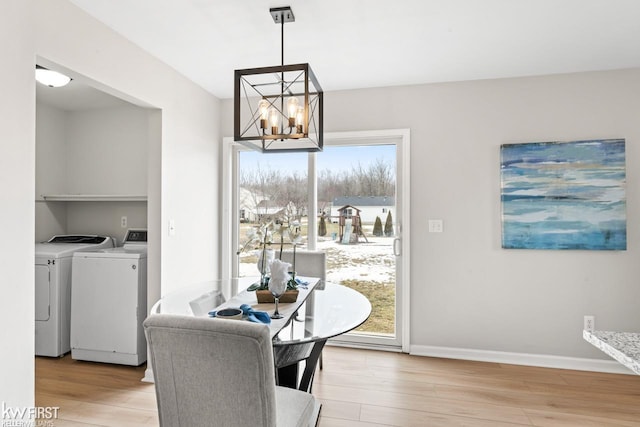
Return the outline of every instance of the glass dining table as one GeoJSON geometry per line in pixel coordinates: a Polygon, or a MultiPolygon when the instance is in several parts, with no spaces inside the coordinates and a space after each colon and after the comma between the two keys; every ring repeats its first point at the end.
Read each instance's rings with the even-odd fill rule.
{"type": "MultiPolygon", "coordinates": [[[[358,327],[367,320],[371,312],[371,304],[365,296],[355,290],[339,284],[322,281],[316,278],[300,276],[299,296],[295,303],[279,303],[279,312],[284,315],[284,319],[272,319],[269,325],[274,349],[274,359],[278,384],[310,392],[317,363],[323,348],[328,339],[344,334],[358,327]],[[305,369],[300,373],[301,364],[305,369]]],[[[210,311],[230,307],[238,307],[243,304],[249,304],[253,310],[274,313],[275,303],[258,303],[255,292],[245,290],[258,279],[254,277],[222,280],[217,280],[185,286],[164,296],[152,307],[150,314],[177,314],[195,316],[207,316],[210,311]]]]}

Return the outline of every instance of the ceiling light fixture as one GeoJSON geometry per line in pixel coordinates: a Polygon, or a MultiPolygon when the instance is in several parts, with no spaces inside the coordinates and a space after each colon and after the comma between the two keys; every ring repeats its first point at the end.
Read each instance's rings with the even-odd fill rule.
{"type": "Polygon", "coordinates": [[[295,18],[290,6],[269,9],[275,23],[281,25],[281,65],[258,68],[235,70],[234,79],[234,140],[250,148],[264,152],[310,152],[323,151],[323,92],[314,73],[308,63],[289,65],[284,65],[284,23],[294,22],[295,18]]]}
{"type": "Polygon", "coordinates": [[[41,66],[36,65],[35,77],[38,82],[47,86],[52,87],[61,87],[67,85],[72,79],[69,77],[56,71],[50,70],[41,66]]]}

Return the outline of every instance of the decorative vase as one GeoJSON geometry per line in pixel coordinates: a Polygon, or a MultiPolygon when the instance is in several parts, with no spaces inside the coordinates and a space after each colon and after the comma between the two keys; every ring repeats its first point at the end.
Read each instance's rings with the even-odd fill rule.
{"type": "MultiPolygon", "coordinates": [[[[274,303],[275,300],[272,294],[269,290],[255,290],[258,303],[274,303]]],[[[279,303],[289,303],[296,302],[299,292],[296,288],[296,290],[287,290],[279,299],[279,303]]]]}
{"type": "Polygon", "coordinates": [[[261,249],[258,254],[257,267],[260,273],[260,285],[266,285],[267,281],[266,280],[270,273],[269,265],[275,258],[275,251],[271,249],[261,249]]]}

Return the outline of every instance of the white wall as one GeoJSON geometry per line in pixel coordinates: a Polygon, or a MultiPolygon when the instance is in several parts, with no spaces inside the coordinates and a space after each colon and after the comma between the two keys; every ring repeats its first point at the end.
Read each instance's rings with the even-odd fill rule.
{"type": "Polygon", "coordinates": [[[114,237],[121,243],[127,228],[147,228],[147,202],[44,202],[41,197],[46,194],[125,195],[147,195],[147,153],[150,129],[149,116],[152,111],[135,106],[93,109],[77,111],[65,111],[37,102],[36,107],[36,210],[35,241],[44,241],[53,235],[65,233],[102,234],[114,237]],[[122,229],[120,221],[122,216],[127,216],[127,227],[122,229]]]}
{"type": "Polygon", "coordinates": [[[29,406],[33,404],[34,382],[33,360],[34,348],[34,249],[33,240],[35,169],[35,106],[34,63],[33,54],[35,42],[32,32],[32,0],[8,0],[0,2],[0,49],[3,53],[0,80],[6,82],[0,102],[0,179],[2,185],[2,207],[0,217],[6,226],[0,244],[0,296],[0,318],[3,326],[0,333],[3,351],[0,356],[0,400],[12,407],[29,406]]]}
{"type": "Polygon", "coordinates": [[[220,133],[218,127],[219,101],[175,71],[124,39],[65,0],[8,0],[0,2],[0,37],[3,53],[0,77],[9,82],[0,101],[0,142],[3,154],[0,158],[0,175],[4,184],[2,218],[8,226],[0,244],[3,266],[0,281],[0,321],[9,327],[2,328],[3,351],[0,357],[0,400],[12,405],[33,405],[34,276],[33,267],[35,168],[35,90],[34,69],[36,60],[44,65],[58,64],[74,77],[139,105],[153,107],[163,110],[153,114],[153,122],[158,124],[161,116],[161,134],[157,134],[149,151],[148,175],[150,240],[149,277],[150,296],[166,292],[188,283],[213,279],[218,273],[218,231],[216,223],[219,185],[218,168],[220,133]],[[168,236],[166,224],[170,217],[176,219],[177,233],[173,238],[168,236]]]}
{"type": "MultiPolygon", "coordinates": [[[[132,202],[67,202],[67,227],[64,233],[73,234],[90,234],[107,235],[116,239],[118,245],[122,245],[127,229],[134,228],[147,228],[147,203],[138,201],[132,202]],[[122,227],[120,221],[122,216],[127,216],[127,227],[122,227]]],[[[52,204],[66,204],[57,202],[52,204]]]]}
{"type": "Polygon", "coordinates": [[[36,175],[34,200],[36,200],[35,209],[35,242],[43,241],[57,234],[64,234],[67,230],[67,203],[46,203],[40,200],[42,194],[59,194],[64,192],[67,166],[66,143],[67,112],[41,103],[36,103],[36,175]]]}
{"type": "MultiPolygon", "coordinates": [[[[638,117],[640,113],[640,69],[631,70],[374,89],[325,93],[325,132],[375,129],[411,128],[411,329],[411,347],[418,352],[442,348],[465,349],[604,359],[608,358],[582,339],[583,314],[595,314],[597,329],[640,332],[639,286],[640,206],[637,172],[640,168],[638,117]],[[624,137],[627,142],[627,182],[628,250],[623,252],[501,250],[499,147],[502,143],[603,138],[624,137]],[[444,234],[428,234],[427,219],[444,219],[444,234]]],[[[222,124],[225,135],[231,135],[232,102],[225,99],[222,124]]]]}
{"type": "Polygon", "coordinates": [[[72,194],[114,194],[147,195],[147,167],[148,115],[147,110],[134,106],[69,112],[66,129],[67,134],[66,149],[67,162],[65,192],[72,194]]]}
{"type": "Polygon", "coordinates": [[[60,109],[40,103],[36,103],[36,184],[34,200],[39,199],[42,194],[59,194],[65,191],[67,170],[67,152],[66,143],[67,139],[68,113],[60,109]]]}

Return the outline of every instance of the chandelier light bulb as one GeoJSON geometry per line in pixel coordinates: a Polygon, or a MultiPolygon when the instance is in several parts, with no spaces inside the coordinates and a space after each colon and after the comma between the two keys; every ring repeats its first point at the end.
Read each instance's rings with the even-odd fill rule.
{"type": "Polygon", "coordinates": [[[299,103],[298,99],[295,97],[290,97],[287,102],[288,113],[289,123],[289,127],[293,127],[295,124],[296,116],[298,111],[299,103]]]}
{"type": "Polygon", "coordinates": [[[295,119],[296,129],[297,133],[303,133],[304,115],[304,109],[301,105],[297,110],[295,119]]]}
{"type": "Polygon", "coordinates": [[[269,111],[269,118],[271,127],[271,131],[272,135],[277,135],[279,132],[279,114],[276,108],[271,108],[269,111]]]}
{"type": "Polygon", "coordinates": [[[267,127],[268,116],[269,108],[269,102],[265,99],[264,98],[260,100],[258,104],[258,108],[260,116],[260,125],[261,129],[266,129],[267,127]]]}

